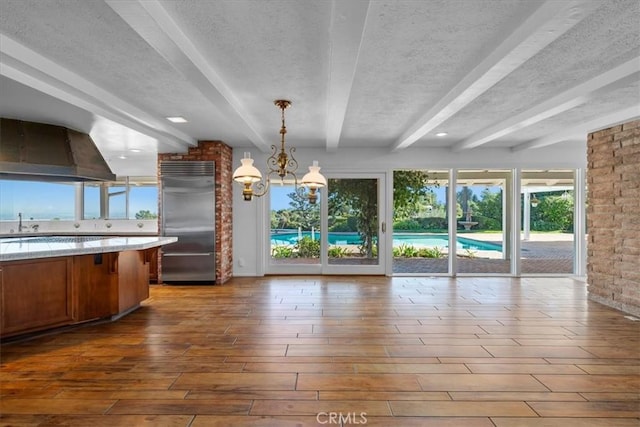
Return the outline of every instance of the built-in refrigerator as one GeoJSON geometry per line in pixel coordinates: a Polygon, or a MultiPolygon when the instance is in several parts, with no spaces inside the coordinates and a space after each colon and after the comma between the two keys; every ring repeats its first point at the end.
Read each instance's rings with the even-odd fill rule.
{"type": "Polygon", "coordinates": [[[213,161],[161,161],[160,166],[161,206],[160,235],[178,237],[178,241],[161,248],[161,273],[163,282],[203,282],[200,284],[215,284],[215,186],[213,161]]]}

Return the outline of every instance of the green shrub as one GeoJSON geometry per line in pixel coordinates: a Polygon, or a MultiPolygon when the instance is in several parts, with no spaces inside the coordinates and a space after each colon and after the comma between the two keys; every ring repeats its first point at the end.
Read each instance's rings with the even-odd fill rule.
{"type": "Polygon", "coordinates": [[[403,252],[403,256],[408,257],[406,258],[413,257],[417,257],[418,255],[418,251],[414,246],[410,245],[404,248],[402,252],[403,252]]]}
{"type": "Polygon", "coordinates": [[[425,248],[419,248],[417,256],[425,258],[443,258],[444,256],[444,252],[440,249],[442,248],[434,247],[429,247],[425,248]]]}
{"type": "Polygon", "coordinates": [[[340,246],[333,246],[328,249],[328,256],[331,258],[342,258],[346,256],[350,255],[350,253],[348,249],[340,246]]]}
{"type": "Polygon", "coordinates": [[[473,227],[474,229],[485,230],[498,231],[502,230],[502,226],[501,222],[493,218],[479,215],[473,217],[473,220],[479,223],[473,227]]]}
{"type": "Polygon", "coordinates": [[[421,229],[421,226],[419,222],[413,219],[405,219],[407,220],[403,220],[395,222],[394,221],[393,227],[394,231],[417,231],[421,229]]]}
{"type": "Polygon", "coordinates": [[[417,257],[418,255],[418,251],[414,246],[405,244],[406,243],[402,243],[400,246],[396,247],[393,248],[393,256],[396,257],[406,257],[408,258],[413,257],[417,257]]]}
{"type": "Polygon", "coordinates": [[[573,198],[568,192],[566,196],[550,196],[543,198],[537,208],[541,220],[549,224],[549,228],[553,224],[556,230],[570,231],[573,230],[573,207],[574,205],[573,198]]]}
{"type": "Polygon", "coordinates": [[[422,232],[438,230],[447,230],[448,226],[447,218],[441,217],[420,217],[418,218],[414,218],[395,221],[393,225],[394,231],[399,232],[405,231],[422,232]]]}
{"type": "Polygon", "coordinates": [[[415,257],[430,258],[444,258],[444,253],[441,248],[435,247],[417,248],[412,245],[408,245],[404,243],[397,247],[393,247],[393,257],[402,257],[411,258],[415,257]]]}
{"type": "Polygon", "coordinates": [[[341,220],[336,220],[328,229],[329,232],[348,232],[349,230],[348,224],[346,219],[339,219],[341,220]]]}
{"type": "Polygon", "coordinates": [[[303,258],[320,258],[320,241],[312,239],[310,236],[304,236],[298,242],[295,246],[295,248],[297,251],[297,256],[303,258]]]}
{"type": "Polygon", "coordinates": [[[357,217],[350,217],[344,218],[336,219],[332,226],[328,228],[328,232],[357,232],[358,230],[357,221],[357,217]]]}
{"type": "Polygon", "coordinates": [[[443,217],[425,217],[419,219],[420,225],[423,230],[444,230],[448,229],[448,219],[443,217]]]}
{"type": "Polygon", "coordinates": [[[472,250],[467,248],[467,249],[463,250],[465,251],[463,256],[467,257],[468,258],[476,258],[477,251],[472,250]]]}
{"type": "Polygon", "coordinates": [[[292,247],[283,245],[277,245],[272,247],[271,254],[273,258],[292,258],[294,255],[294,251],[292,247]]]}
{"type": "Polygon", "coordinates": [[[563,225],[558,223],[550,222],[542,220],[535,220],[531,226],[531,230],[534,231],[560,231],[563,229],[563,225]]]}

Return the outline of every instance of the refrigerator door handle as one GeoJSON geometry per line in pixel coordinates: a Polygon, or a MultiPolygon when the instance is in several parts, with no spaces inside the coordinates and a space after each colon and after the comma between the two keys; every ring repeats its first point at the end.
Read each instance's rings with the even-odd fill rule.
{"type": "Polygon", "coordinates": [[[210,256],[214,254],[213,252],[203,253],[189,253],[185,252],[177,253],[169,253],[163,252],[162,255],[165,256],[210,256]]]}

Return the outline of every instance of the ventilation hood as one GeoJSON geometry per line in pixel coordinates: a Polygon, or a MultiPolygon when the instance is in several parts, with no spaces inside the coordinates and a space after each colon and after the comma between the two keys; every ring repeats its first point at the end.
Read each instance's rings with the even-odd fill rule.
{"type": "Polygon", "coordinates": [[[91,138],[88,134],[76,131],[65,127],[12,119],[0,118],[0,178],[7,179],[15,179],[49,181],[113,181],[117,177],[112,172],[91,138]]]}

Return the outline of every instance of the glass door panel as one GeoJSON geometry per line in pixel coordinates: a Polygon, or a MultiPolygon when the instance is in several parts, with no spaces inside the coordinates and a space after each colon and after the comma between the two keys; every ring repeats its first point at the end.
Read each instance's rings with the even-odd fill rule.
{"type": "Polygon", "coordinates": [[[512,171],[504,170],[460,170],[458,174],[456,191],[457,199],[457,227],[456,258],[457,273],[468,274],[511,274],[511,241],[509,233],[511,221],[508,214],[511,201],[509,195],[512,182],[512,171]]]}
{"type": "Polygon", "coordinates": [[[268,272],[284,274],[288,273],[311,274],[316,274],[320,272],[320,245],[320,215],[322,199],[322,194],[319,194],[317,202],[311,205],[306,198],[301,198],[296,194],[294,185],[274,185],[269,189],[270,205],[270,231],[268,272]]]}
{"type": "Polygon", "coordinates": [[[523,170],[521,181],[522,232],[521,237],[521,274],[572,274],[574,270],[574,243],[575,239],[574,230],[574,170],[546,170],[542,171],[528,170],[523,170]]]}
{"type": "Polygon", "coordinates": [[[328,177],[328,185],[326,189],[326,231],[323,235],[323,247],[326,252],[326,261],[323,266],[323,273],[330,274],[384,274],[384,242],[383,211],[382,194],[384,190],[384,174],[359,174],[328,177]]]}
{"type": "Polygon", "coordinates": [[[450,240],[448,233],[448,217],[447,190],[449,183],[449,171],[397,170],[393,174],[394,201],[393,220],[393,273],[398,275],[425,274],[448,274],[450,240]]]}

